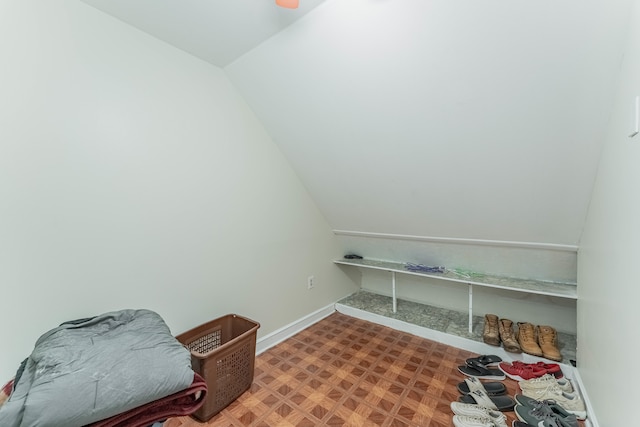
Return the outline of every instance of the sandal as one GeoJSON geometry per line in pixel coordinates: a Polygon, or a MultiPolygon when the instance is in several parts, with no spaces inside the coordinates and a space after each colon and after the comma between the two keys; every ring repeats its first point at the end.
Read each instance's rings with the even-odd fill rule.
{"type": "Polygon", "coordinates": [[[501,362],[502,362],[502,360],[499,356],[495,355],[481,355],[481,356],[470,358],[466,360],[466,364],[471,364],[475,362],[479,363],[485,366],[489,366],[496,365],[501,362]]]}
{"type": "Polygon", "coordinates": [[[462,373],[466,375],[471,377],[475,377],[480,379],[495,380],[504,380],[506,377],[504,373],[498,369],[491,369],[486,367],[486,366],[474,361],[472,361],[466,365],[462,366],[458,366],[458,370],[462,373]]]}
{"type": "Polygon", "coordinates": [[[467,377],[464,381],[459,383],[457,386],[458,391],[462,394],[467,394],[476,390],[482,390],[489,396],[497,396],[506,394],[507,390],[504,384],[500,382],[488,382],[482,383],[478,378],[474,377],[467,377]]]}
{"type": "Polygon", "coordinates": [[[501,411],[512,411],[516,403],[515,400],[508,396],[495,396],[491,397],[481,390],[477,390],[462,396],[458,399],[461,402],[475,404],[491,409],[501,411]]]}

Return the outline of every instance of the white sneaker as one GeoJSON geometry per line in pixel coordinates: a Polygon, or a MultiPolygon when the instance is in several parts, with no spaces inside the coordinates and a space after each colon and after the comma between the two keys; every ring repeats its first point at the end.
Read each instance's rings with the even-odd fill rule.
{"type": "Polygon", "coordinates": [[[573,387],[570,381],[564,377],[559,379],[554,376],[550,374],[546,374],[541,377],[527,380],[519,381],[518,383],[521,390],[530,389],[545,389],[550,386],[557,385],[563,391],[569,393],[573,393],[574,391],[573,387]]]}
{"type": "Polygon", "coordinates": [[[476,404],[471,404],[459,402],[451,402],[451,409],[455,415],[460,415],[481,418],[489,418],[497,427],[508,427],[506,423],[508,418],[502,412],[493,410],[476,404]]]}
{"type": "Polygon", "coordinates": [[[584,420],[586,417],[586,409],[584,403],[578,395],[574,393],[569,393],[562,391],[558,385],[552,385],[546,388],[522,390],[523,395],[540,401],[549,400],[554,402],[559,405],[568,412],[574,414],[580,420],[584,420]]]}
{"type": "Polygon", "coordinates": [[[474,417],[462,415],[454,415],[452,420],[455,427],[500,427],[490,419],[485,417],[474,417]]]}

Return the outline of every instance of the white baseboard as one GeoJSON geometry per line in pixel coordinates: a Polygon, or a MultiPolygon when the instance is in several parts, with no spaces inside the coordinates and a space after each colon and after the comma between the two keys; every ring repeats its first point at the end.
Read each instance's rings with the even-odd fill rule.
{"type": "Polygon", "coordinates": [[[575,367],[574,372],[574,385],[576,385],[585,404],[587,411],[588,417],[585,421],[585,427],[599,427],[599,424],[595,415],[593,408],[581,377],[579,373],[579,369],[575,367]]]}
{"type": "Polygon", "coordinates": [[[257,340],[256,345],[256,354],[259,354],[274,346],[301,331],[335,312],[335,304],[333,303],[325,307],[320,309],[289,324],[257,340]]]}
{"type": "MultiPolygon", "coordinates": [[[[485,343],[449,334],[384,316],[336,303],[336,311],[346,315],[362,319],[431,340],[482,355],[483,354],[492,354],[500,356],[505,362],[511,362],[515,360],[519,360],[528,363],[534,363],[542,360],[548,363],[558,363],[553,361],[523,353],[518,354],[506,352],[503,347],[492,346],[485,343]]],[[[573,366],[565,364],[560,364],[562,370],[566,377],[573,380],[576,371],[573,366]]]]}
{"type": "MultiPolygon", "coordinates": [[[[506,352],[503,347],[492,346],[485,343],[449,334],[413,324],[379,315],[337,303],[336,310],[340,313],[376,323],[431,340],[479,354],[494,354],[499,356],[504,360],[508,362],[518,360],[528,363],[539,362],[541,358],[522,353],[519,354],[506,352]]],[[[565,369],[571,372],[573,367],[562,363],[563,373],[565,369]]],[[[548,361],[550,363],[556,363],[558,362],[548,361]]]]}
{"type": "Polygon", "coordinates": [[[335,306],[337,311],[346,315],[365,320],[395,329],[438,342],[471,351],[476,353],[487,354],[496,354],[502,357],[502,354],[495,353],[497,349],[504,351],[500,348],[490,346],[484,343],[475,341],[434,330],[369,312],[337,303],[335,306]]]}

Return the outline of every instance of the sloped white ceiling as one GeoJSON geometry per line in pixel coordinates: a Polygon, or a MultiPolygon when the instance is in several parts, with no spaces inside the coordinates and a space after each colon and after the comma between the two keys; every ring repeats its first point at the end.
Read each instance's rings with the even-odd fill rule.
{"type": "Polygon", "coordinates": [[[589,202],[621,59],[629,1],[610,1],[393,0],[332,0],[225,68],[229,76],[289,158],[334,229],[408,235],[533,242],[567,245],[578,245],[589,202]]]}
{"type": "Polygon", "coordinates": [[[276,6],[275,0],[81,0],[84,2],[103,11],[160,39],[219,67],[223,67],[303,16],[325,0],[300,0],[300,6],[296,9],[289,9],[276,6]]]}
{"type": "MultiPolygon", "coordinates": [[[[272,0],[217,1],[149,0],[83,0],[218,66],[228,64],[223,68],[285,154],[334,229],[379,233],[575,245],[579,242],[600,155],[600,149],[617,80],[630,0],[508,0],[327,0],[293,23],[257,35],[245,19],[250,10],[273,6],[272,0]],[[242,19],[230,12],[230,3],[243,5],[242,19]],[[242,38],[256,34],[249,43],[242,38]]],[[[273,7],[261,20],[292,12],[273,7]]],[[[317,6],[320,2],[300,0],[302,7],[317,6]]]]}

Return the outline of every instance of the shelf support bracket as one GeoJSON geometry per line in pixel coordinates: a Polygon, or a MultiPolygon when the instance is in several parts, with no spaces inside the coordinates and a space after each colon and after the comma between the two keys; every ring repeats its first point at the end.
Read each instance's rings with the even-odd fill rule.
{"type": "Polygon", "coordinates": [[[469,334],[473,333],[473,286],[470,282],[468,285],[469,302],[468,305],[468,324],[469,334]]]}
{"type": "Polygon", "coordinates": [[[397,313],[397,308],[396,289],[396,274],[393,270],[392,273],[392,295],[393,313],[397,313]]]}

